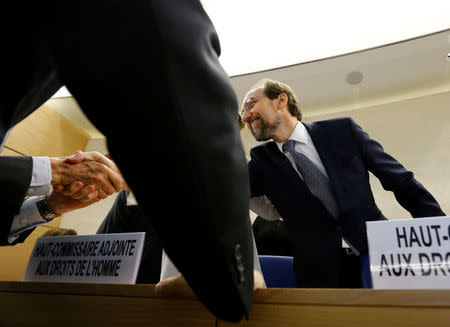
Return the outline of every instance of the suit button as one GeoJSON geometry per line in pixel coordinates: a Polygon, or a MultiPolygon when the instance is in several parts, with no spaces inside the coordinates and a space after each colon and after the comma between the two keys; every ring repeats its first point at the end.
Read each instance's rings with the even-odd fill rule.
{"type": "Polygon", "coordinates": [[[336,226],[336,231],[339,232],[343,231],[342,230],[342,227],[339,225],[336,226]]]}
{"type": "Polygon", "coordinates": [[[235,247],[235,252],[236,268],[239,274],[238,273],[239,276],[238,277],[239,283],[243,283],[245,280],[245,273],[244,275],[245,270],[241,248],[240,244],[237,244],[235,247]]]}
{"type": "Polygon", "coordinates": [[[235,248],[235,256],[236,260],[242,260],[242,257],[241,248],[240,244],[237,244],[235,248]]]}

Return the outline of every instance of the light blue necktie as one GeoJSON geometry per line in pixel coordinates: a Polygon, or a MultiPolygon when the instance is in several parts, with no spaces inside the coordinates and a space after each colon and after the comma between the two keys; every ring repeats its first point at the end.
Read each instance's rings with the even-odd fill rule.
{"type": "Polygon", "coordinates": [[[338,217],[338,208],[332,192],[330,183],[328,179],[307,156],[302,153],[295,150],[295,140],[289,140],[283,144],[282,149],[290,153],[294,159],[297,168],[311,193],[320,200],[329,212],[335,219],[338,217]]]}

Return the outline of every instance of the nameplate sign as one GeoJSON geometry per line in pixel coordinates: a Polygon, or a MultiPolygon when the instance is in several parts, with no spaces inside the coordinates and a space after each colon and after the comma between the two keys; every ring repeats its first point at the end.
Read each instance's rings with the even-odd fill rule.
{"type": "Polygon", "coordinates": [[[367,222],[367,227],[369,251],[373,288],[378,289],[450,289],[450,217],[434,217],[432,218],[422,218],[367,222]]]}
{"type": "Polygon", "coordinates": [[[92,235],[45,237],[38,238],[31,255],[24,277],[24,281],[63,282],[129,284],[135,283],[140,263],[145,235],[145,233],[119,233],[115,234],[100,234],[92,235]]]}

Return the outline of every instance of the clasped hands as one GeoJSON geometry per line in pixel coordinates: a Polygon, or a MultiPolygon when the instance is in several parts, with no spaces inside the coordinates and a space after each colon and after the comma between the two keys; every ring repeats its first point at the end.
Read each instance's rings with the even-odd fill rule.
{"type": "Polygon", "coordinates": [[[50,158],[53,191],[50,195],[47,201],[49,205],[55,213],[60,214],[76,209],[82,208],[99,201],[114,193],[124,189],[128,191],[128,187],[121,174],[117,166],[112,160],[98,152],[87,152],[77,151],[75,154],[67,157],[54,158],[50,158]]]}

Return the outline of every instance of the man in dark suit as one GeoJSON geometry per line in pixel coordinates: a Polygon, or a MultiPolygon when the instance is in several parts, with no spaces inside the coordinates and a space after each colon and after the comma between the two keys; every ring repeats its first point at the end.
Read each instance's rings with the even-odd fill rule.
{"type": "Polygon", "coordinates": [[[172,1],[65,1],[40,1],[27,4],[12,3],[3,13],[15,18],[14,25],[2,28],[2,41],[6,51],[2,51],[3,79],[9,83],[2,88],[0,100],[0,139],[13,126],[38,107],[63,85],[67,86],[93,124],[107,136],[109,150],[133,191],[146,216],[150,218],[164,248],[201,301],[221,319],[237,321],[250,311],[253,294],[253,282],[251,228],[248,209],[249,190],[245,156],[235,120],[238,109],[235,95],[228,78],[218,61],[220,45],[213,26],[198,0],[172,1]],[[209,257],[209,274],[204,273],[203,257],[209,257]]]}
{"type": "Polygon", "coordinates": [[[350,118],[339,118],[307,124],[302,123],[298,100],[291,88],[285,84],[267,79],[259,82],[245,97],[242,109],[242,118],[258,142],[273,139],[252,149],[249,165],[251,197],[266,195],[286,222],[293,244],[296,275],[299,287],[361,287],[359,255],[367,252],[366,221],[386,219],[376,205],[369,183],[369,170],[378,178],[385,189],[393,192],[398,202],[415,217],[441,216],[445,215],[432,195],[398,162],[384,151],[380,144],[373,140],[350,118]],[[351,248],[342,248],[343,242],[351,248]]]}
{"type": "Polygon", "coordinates": [[[113,205],[97,230],[97,234],[119,233],[146,232],[142,253],[142,257],[136,281],[136,283],[151,284],[157,284],[160,279],[162,256],[163,249],[154,228],[145,215],[141,208],[136,204],[127,204],[127,192],[123,189],[118,195],[113,205]]]}

